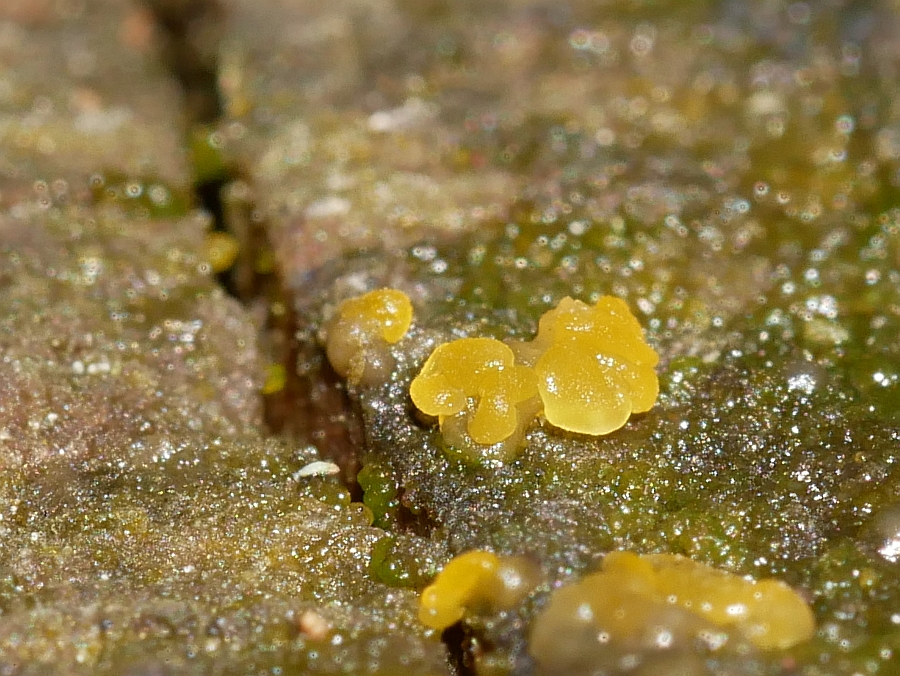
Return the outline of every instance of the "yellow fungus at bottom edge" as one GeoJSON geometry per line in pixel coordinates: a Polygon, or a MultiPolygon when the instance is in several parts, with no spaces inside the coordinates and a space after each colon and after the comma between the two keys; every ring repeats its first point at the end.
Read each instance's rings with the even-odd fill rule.
{"type": "Polygon", "coordinates": [[[799,594],[783,582],[772,579],[753,581],[694,561],[685,557],[667,554],[642,556],[629,552],[610,552],[604,559],[602,570],[556,590],[545,607],[533,622],[529,650],[538,663],[548,670],[564,670],[573,659],[605,660],[607,647],[630,651],[650,635],[666,635],[668,640],[687,646],[712,641],[718,645],[742,638],[759,650],[786,649],[810,639],[816,630],[812,611],[799,594]],[[601,646],[595,638],[600,633],[607,638],[601,646]]]}

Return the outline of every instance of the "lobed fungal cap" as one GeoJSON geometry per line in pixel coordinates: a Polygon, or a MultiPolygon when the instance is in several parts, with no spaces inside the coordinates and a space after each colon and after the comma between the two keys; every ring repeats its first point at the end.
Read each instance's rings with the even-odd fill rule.
{"type": "Polygon", "coordinates": [[[513,352],[507,345],[495,339],[482,337],[461,339],[438,346],[429,357],[410,387],[410,395],[417,408],[427,415],[437,416],[443,428],[448,417],[466,413],[474,405],[474,411],[467,420],[467,431],[472,440],[480,444],[494,444],[513,436],[521,422],[517,405],[535,397],[537,393],[536,377],[531,369],[516,364],[513,352]]]}
{"type": "Polygon", "coordinates": [[[651,565],[654,588],[657,596],[705,618],[722,627],[735,626],[758,648],[765,650],[785,649],[811,638],[816,628],[812,611],[800,595],[783,582],[774,579],[754,580],[731,574],[679,555],[661,554],[639,557],[631,552],[614,552],[607,555],[603,569],[614,575],[626,571],[635,558],[651,565]]]}
{"type": "Polygon", "coordinates": [[[548,311],[541,317],[536,342],[548,346],[561,341],[584,339],[588,341],[601,353],[621,354],[634,364],[655,367],[659,360],[657,353],[644,341],[641,326],[624,300],[613,296],[602,296],[593,307],[570,297],[563,298],[556,307],[548,311]]]}
{"type": "Polygon", "coordinates": [[[680,556],[667,554],[642,556],[629,552],[611,552],[604,558],[602,570],[554,592],[549,602],[534,621],[529,648],[538,663],[551,673],[570,668],[578,661],[600,664],[610,657],[646,644],[648,640],[659,649],[692,650],[697,643],[710,642],[721,646],[732,632],[760,650],[786,649],[810,639],[815,631],[814,617],[809,607],[794,590],[778,580],[754,581],[716,569],[680,556]],[[655,643],[652,636],[667,636],[663,644],[655,643]],[[606,637],[602,645],[597,640],[598,634],[606,637]]]}
{"type": "Polygon", "coordinates": [[[526,351],[533,360],[545,417],[552,424],[568,431],[594,435],[604,435],[622,427],[632,413],[644,412],[653,407],[659,392],[658,379],[654,370],[659,360],[657,353],[644,341],[640,325],[623,300],[604,295],[593,307],[567,297],[541,318],[537,337],[526,351]]]}
{"type": "Polygon", "coordinates": [[[351,322],[361,326],[370,327],[381,339],[390,344],[398,343],[408,331],[412,323],[413,309],[409,297],[399,289],[383,288],[366,293],[361,296],[348,299],[342,302],[338,309],[338,313],[342,322],[351,322]]]}

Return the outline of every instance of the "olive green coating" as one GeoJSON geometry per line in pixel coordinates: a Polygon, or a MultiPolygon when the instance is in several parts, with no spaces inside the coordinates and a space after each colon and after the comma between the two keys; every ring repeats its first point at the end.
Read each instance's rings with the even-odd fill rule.
{"type": "Polygon", "coordinates": [[[200,256],[205,221],[184,216],[185,168],[179,97],[160,70],[156,39],[138,5],[124,0],[0,2],[0,527],[0,664],[10,673],[318,673],[451,674],[446,648],[467,653],[463,663],[476,674],[539,674],[529,650],[529,628],[554,588],[595,569],[609,549],[679,553],[735,573],[783,579],[810,599],[819,629],[814,640],[781,653],[744,652],[735,640],[720,652],[644,650],[629,662],[585,667],[587,674],[891,674],[900,648],[900,477],[897,473],[900,362],[898,12],[896,1],[734,2],[504,0],[454,3],[371,0],[223,0],[219,68],[224,120],[193,147],[198,176],[241,175],[228,215],[235,233],[263,223],[296,306],[306,358],[318,345],[317,331],[340,300],[386,284],[406,291],[417,308],[413,330],[391,349],[397,364],[387,383],[349,391],[354,409],[327,412],[337,429],[358,413],[364,425],[360,505],[335,477],[305,477],[301,469],[328,456],[330,438],[272,439],[262,426],[260,314],[224,296],[200,256]],[[477,462],[445,445],[433,422],[415,414],[408,385],[436,344],[465,335],[530,340],[540,315],[568,294],[586,301],[612,293],[629,303],[661,357],[658,405],[606,438],[578,437],[537,422],[515,460],[477,462]],[[529,558],[544,576],[531,595],[511,612],[473,608],[447,646],[416,622],[416,593],[450,557],[474,547],[529,558]]]}
{"type": "MultiPolygon", "coordinates": [[[[477,547],[532,557],[542,565],[546,581],[517,613],[473,613],[466,619],[479,673],[529,673],[528,626],[552,587],[596,569],[604,551],[676,552],[739,574],[779,578],[801,590],[815,608],[819,632],[811,642],[779,654],[641,655],[640,674],[690,667],[690,673],[781,673],[790,667],[809,674],[889,673],[900,637],[897,510],[900,487],[897,465],[898,289],[897,120],[893,89],[895,7],[888,2],[823,9],[784,3],[637,6],[623,2],[591,10],[575,2],[564,16],[548,19],[547,5],[529,2],[528,36],[514,32],[515,3],[492,16],[507,32],[490,44],[533,45],[543,57],[517,73],[506,69],[507,86],[486,93],[477,87],[504,66],[473,59],[461,79],[471,97],[469,124],[454,118],[454,97],[438,86],[429,98],[438,116],[430,137],[454,139],[447,158],[477,149],[486,177],[497,171],[521,187],[502,206],[449,242],[438,228],[409,247],[329,260],[314,289],[324,289],[323,316],[342,298],[386,284],[406,290],[416,303],[416,325],[394,351],[399,366],[388,384],[355,392],[367,431],[365,487],[395,530],[423,529],[455,554],[477,547]],[[538,423],[515,461],[473,463],[444,443],[434,423],[416,414],[408,396],[409,383],[436,345],[465,335],[529,340],[540,315],[568,294],[586,301],[610,293],[627,300],[661,358],[662,393],[656,407],[605,438],[577,437],[538,423]]],[[[408,586],[428,559],[424,554],[402,573],[389,569],[398,586],[408,586]]],[[[477,31],[460,28],[461,44],[478,44],[477,31]]],[[[441,72],[430,62],[420,71],[427,84],[441,72]]],[[[448,34],[453,14],[430,15],[448,34]]],[[[287,266],[303,280],[305,259],[287,266]]],[[[368,195],[365,172],[353,190],[368,195]]],[[[392,224],[373,213],[390,238],[392,224]]],[[[305,303],[316,294],[297,284],[305,303]]],[[[275,227],[295,228],[287,217],[275,227]]]]}

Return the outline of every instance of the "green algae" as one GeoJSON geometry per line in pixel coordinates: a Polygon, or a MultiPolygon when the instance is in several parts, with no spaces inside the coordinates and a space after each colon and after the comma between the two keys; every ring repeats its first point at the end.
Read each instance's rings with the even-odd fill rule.
{"type": "Polygon", "coordinates": [[[183,217],[187,215],[190,209],[190,199],[184,188],[168,186],[152,177],[132,176],[113,170],[96,172],[90,179],[91,202],[101,208],[116,206],[136,219],[166,219],[183,217]]]}
{"type": "MultiPolygon", "coordinates": [[[[787,660],[804,673],[888,672],[896,629],[890,618],[898,577],[877,547],[850,556],[846,548],[872,530],[872,518],[896,504],[897,249],[894,198],[891,89],[876,69],[853,65],[855,48],[872,55],[884,44],[877,30],[848,49],[840,19],[815,10],[804,20],[776,2],[753,16],[705,7],[642,20],[607,13],[567,24],[574,57],[560,48],[556,26],[536,29],[547,58],[524,75],[562,94],[542,100],[472,95],[469,124],[459,122],[438,94],[433,99],[455,140],[443,157],[451,168],[508,172],[522,189],[477,224],[450,243],[438,228],[400,253],[388,246],[388,264],[346,264],[333,259],[317,281],[339,298],[387,283],[403,288],[417,301],[416,320],[390,383],[354,392],[368,433],[364,465],[376,465],[381,486],[399,487],[405,505],[419,510],[453,555],[472,548],[537,558],[551,587],[596,569],[604,552],[617,549],[678,554],[740,574],[777,577],[800,589],[812,601],[821,631],[814,640],[780,655],[648,655],[638,674],[685,668],[691,673],[778,673],[787,660]],[[439,435],[410,412],[407,387],[434,345],[464,336],[522,339],[533,334],[538,317],[567,294],[590,301],[609,292],[626,300],[640,319],[648,340],[662,355],[659,405],[610,436],[595,440],[537,425],[514,463],[470,465],[447,456],[439,435]],[[858,595],[849,588],[860,576],[867,584],[858,595]]],[[[466,619],[484,673],[527,673],[531,667],[524,631],[550,591],[545,588],[513,614],[466,619]]],[[[876,4],[859,11],[894,24],[893,12],[876,4]]],[[[453,56],[465,63],[472,53],[461,47],[453,56]]],[[[301,271],[306,260],[293,258],[287,268],[301,271]]],[[[423,68],[429,83],[440,66],[423,68]]],[[[479,196],[465,202],[477,210],[479,196]]]]}
{"type": "Polygon", "coordinates": [[[232,172],[227,165],[221,147],[221,141],[214,128],[204,125],[198,125],[189,133],[189,149],[193,175],[196,183],[202,183],[220,181],[225,181],[232,172]]]}
{"type": "Polygon", "coordinates": [[[439,570],[439,562],[446,557],[446,552],[439,542],[419,537],[398,534],[383,537],[373,546],[369,570],[373,578],[392,587],[405,587],[421,590],[432,580],[439,570]]]}
{"type": "MultiPolygon", "coordinates": [[[[303,351],[296,367],[326,383],[328,373],[313,354],[316,316],[341,299],[386,284],[403,288],[417,303],[417,323],[386,385],[349,390],[366,426],[361,508],[333,477],[303,477],[315,450],[264,438],[258,392],[264,382],[254,326],[244,311],[216,290],[200,257],[202,225],[128,211],[127,177],[158,176],[159,185],[176,185],[185,174],[173,140],[172,100],[144,84],[142,58],[99,59],[103,96],[125,96],[135,122],[119,123],[113,105],[98,117],[118,143],[96,143],[63,114],[33,128],[22,121],[34,92],[54,100],[55,81],[24,70],[43,63],[71,63],[70,40],[25,41],[14,29],[13,94],[13,161],[4,165],[3,204],[17,207],[4,221],[0,282],[3,286],[0,523],[7,547],[0,563],[3,660],[84,673],[142,671],[447,673],[442,646],[414,623],[415,594],[450,556],[477,546],[538,561],[547,582],[517,608],[466,618],[467,662],[478,674],[534,673],[527,632],[554,587],[597,569],[609,549],[684,554],[735,573],[780,577],[810,596],[820,629],[815,639],[782,655],[644,651],[637,667],[605,653],[587,671],[608,663],[610,673],[889,673],[898,648],[895,547],[898,344],[895,69],[896,8],[888,2],[833,3],[476,3],[452,10],[434,3],[263,3],[226,0],[234,23],[223,46],[221,84],[229,117],[221,129],[222,153],[197,158],[202,169],[236,166],[253,186],[229,206],[235,233],[266,219],[279,272],[296,293],[303,351]],[[592,439],[537,425],[516,462],[470,464],[447,456],[438,434],[414,416],[407,385],[436,343],[464,336],[530,338],[539,315],[567,294],[589,301],[608,292],[626,299],[662,356],[660,404],[608,438],[592,439]],[[58,174],[83,182],[98,169],[119,170],[112,196],[93,210],[62,209],[58,174]]],[[[109,40],[123,16],[100,1],[54,20],[109,40]]],[[[341,406],[325,410],[328,431],[353,425],[341,406]]],[[[93,98],[73,96],[74,108],[90,114],[93,98]]],[[[332,452],[332,436],[311,437],[332,452]]]]}
{"type": "Polygon", "coordinates": [[[380,468],[377,463],[368,463],[357,475],[357,480],[363,492],[364,503],[373,513],[376,526],[387,528],[397,523],[400,506],[399,497],[399,488],[388,471],[380,468]]]}

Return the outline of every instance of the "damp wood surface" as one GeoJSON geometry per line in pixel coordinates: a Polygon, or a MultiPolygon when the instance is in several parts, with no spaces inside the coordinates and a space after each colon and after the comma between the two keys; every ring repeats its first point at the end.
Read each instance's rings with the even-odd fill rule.
{"type": "Polygon", "coordinates": [[[0,636],[0,664],[8,673],[361,673],[427,675],[891,675],[900,650],[900,419],[900,114],[897,110],[900,8],[893,0],[806,2],[516,0],[446,3],[401,0],[19,1],[0,3],[0,636]],[[526,425],[494,414],[477,432],[459,424],[454,435],[410,399],[411,384],[439,347],[475,339],[542,370],[544,382],[577,373],[563,351],[544,360],[540,323],[569,297],[591,307],[608,295],[627,306],[640,332],[642,383],[658,376],[658,391],[590,428],[529,408],[526,425]],[[393,288],[403,297],[402,332],[381,333],[370,292],[393,288]],[[717,612],[741,605],[752,619],[732,623],[717,612]],[[615,583],[623,601],[610,612],[603,585],[615,583]],[[639,607],[628,627],[609,619],[639,607]]]}

